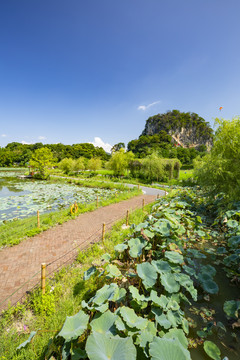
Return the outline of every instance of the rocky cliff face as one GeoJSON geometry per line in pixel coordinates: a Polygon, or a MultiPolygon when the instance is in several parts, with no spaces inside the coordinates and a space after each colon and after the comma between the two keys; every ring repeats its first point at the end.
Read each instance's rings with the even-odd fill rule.
{"type": "Polygon", "coordinates": [[[197,148],[204,144],[209,150],[211,148],[213,140],[213,132],[208,123],[204,119],[200,118],[197,114],[185,113],[181,113],[176,110],[174,110],[165,114],[159,114],[152,117],[147,120],[144,131],[143,131],[142,135],[153,135],[163,131],[172,136],[172,142],[179,145],[183,147],[193,147],[197,148]]]}

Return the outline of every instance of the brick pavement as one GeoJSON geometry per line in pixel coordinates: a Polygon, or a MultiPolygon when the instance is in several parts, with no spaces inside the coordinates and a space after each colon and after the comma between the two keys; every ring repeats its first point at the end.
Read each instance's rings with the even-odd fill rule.
{"type": "Polygon", "coordinates": [[[52,264],[47,267],[47,274],[52,273],[65,264],[73,261],[79,249],[84,248],[92,242],[99,241],[101,237],[102,223],[106,222],[106,230],[110,229],[115,222],[125,216],[127,209],[132,210],[142,207],[142,201],[144,198],[146,204],[155,201],[156,195],[142,195],[134,198],[104,207],[102,207],[92,212],[85,213],[80,215],[74,219],[50,229],[24,241],[19,244],[9,248],[1,249],[0,254],[0,310],[6,308],[9,302],[14,304],[25,295],[27,291],[40,282],[40,273],[41,263],[52,264]],[[2,304],[4,300],[17,290],[19,290],[5,302],[2,304]],[[30,279],[34,275],[36,276],[23,286],[24,283],[30,279]]]}

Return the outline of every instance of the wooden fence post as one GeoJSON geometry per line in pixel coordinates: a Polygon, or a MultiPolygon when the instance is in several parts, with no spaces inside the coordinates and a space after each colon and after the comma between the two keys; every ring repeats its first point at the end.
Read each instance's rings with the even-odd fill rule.
{"type": "Polygon", "coordinates": [[[40,228],[40,219],[39,210],[37,210],[37,227],[40,228]]]}
{"type": "Polygon", "coordinates": [[[105,223],[103,223],[102,230],[102,240],[104,244],[105,232],[105,223]]]}
{"type": "Polygon", "coordinates": [[[46,265],[47,264],[43,263],[41,265],[41,284],[42,294],[45,294],[45,287],[46,271],[46,265]]]}
{"type": "Polygon", "coordinates": [[[98,196],[97,194],[97,203],[96,201],[97,209],[99,205],[98,196]]]}
{"type": "Polygon", "coordinates": [[[144,210],[145,203],[145,199],[142,199],[142,210],[144,210]]]}
{"type": "Polygon", "coordinates": [[[140,185],[138,183],[138,190],[140,190],[140,185]]]}

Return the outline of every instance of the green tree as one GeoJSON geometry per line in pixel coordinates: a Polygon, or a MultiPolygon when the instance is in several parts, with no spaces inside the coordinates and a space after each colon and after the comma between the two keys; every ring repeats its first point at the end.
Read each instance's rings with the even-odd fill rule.
{"type": "Polygon", "coordinates": [[[64,158],[58,165],[58,166],[65,174],[69,174],[70,172],[74,170],[75,162],[73,159],[69,158],[64,158]]]}
{"type": "Polygon", "coordinates": [[[125,149],[125,144],[122,142],[116,144],[112,147],[111,152],[115,152],[120,150],[121,148],[125,149]]]}
{"type": "Polygon", "coordinates": [[[41,147],[43,148],[39,148],[34,152],[30,161],[30,166],[34,167],[38,171],[40,179],[46,179],[49,175],[49,168],[53,166],[54,162],[53,155],[50,149],[46,147],[41,147]]]}
{"type": "Polygon", "coordinates": [[[129,163],[134,159],[134,155],[131,151],[129,152],[124,152],[126,151],[122,148],[118,151],[113,153],[111,158],[109,162],[108,163],[108,168],[112,170],[116,176],[124,175],[125,171],[129,168],[129,163]]]}
{"type": "Polygon", "coordinates": [[[87,166],[89,170],[95,171],[101,169],[102,163],[101,159],[99,158],[92,158],[88,161],[88,165],[87,166]]]}
{"type": "Polygon", "coordinates": [[[236,117],[231,120],[219,119],[218,118],[214,121],[219,125],[215,134],[213,146],[211,152],[207,155],[200,159],[195,160],[194,173],[197,178],[199,183],[204,186],[208,186],[213,192],[224,192],[232,199],[240,198],[240,165],[239,167],[240,159],[240,118],[236,117]]]}

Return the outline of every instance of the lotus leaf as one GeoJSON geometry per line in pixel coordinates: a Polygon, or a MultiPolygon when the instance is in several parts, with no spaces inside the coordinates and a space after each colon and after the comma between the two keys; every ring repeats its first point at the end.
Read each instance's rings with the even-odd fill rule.
{"type": "Polygon", "coordinates": [[[137,238],[133,238],[129,240],[128,243],[130,250],[129,249],[129,254],[131,257],[135,258],[139,257],[142,253],[142,249],[149,243],[146,240],[137,238]]]}
{"type": "Polygon", "coordinates": [[[219,290],[218,285],[212,280],[206,280],[201,283],[203,288],[207,293],[212,294],[217,294],[219,290]]]}
{"type": "Polygon", "coordinates": [[[197,236],[203,237],[207,234],[205,232],[201,230],[197,230],[196,233],[199,235],[197,236]]]}
{"type": "Polygon", "coordinates": [[[155,318],[158,324],[165,329],[169,329],[172,325],[172,323],[168,320],[166,315],[165,315],[161,309],[154,307],[152,308],[152,312],[155,316],[155,318]]]}
{"type": "Polygon", "coordinates": [[[135,226],[134,229],[135,232],[139,232],[143,229],[147,228],[148,226],[148,222],[145,222],[141,223],[135,226]]]}
{"type": "Polygon", "coordinates": [[[178,339],[178,340],[183,347],[187,349],[188,347],[188,341],[183,331],[184,330],[173,328],[175,329],[170,329],[163,337],[163,338],[174,339],[178,339]]]}
{"type": "Polygon", "coordinates": [[[200,258],[198,259],[202,258],[206,258],[207,257],[198,250],[194,249],[188,249],[187,251],[189,255],[195,258],[200,258]]]}
{"type": "Polygon", "coordinates": [[[238,247],[240,244],[240,236],[231,236],[233,237],[229,238],[228,242],[228,246],[234,249],[238,248],[238,247]]]}
{"type": "Polygon", "coordinates": [[[154,304],[158,305],[159,306],[162,308],[166,308],[167,305],[169,300],[168,299],[165,295],[161,295],[160,298],[155,290],[151,290],[150,297],[150,298],[154,304]]]}
{"type": "Polygon", "coordinates": [[[107,262],[109,262],[111,258],[110,254],[106,253],[103,255],[102,254],[101,260],[103,260],[107,262]]]}
{"type": "Polygon", "coordinates": [[[116,314],[114,314],[108,310],[109,311],[107,311],[99,316],[94,318],[91,322],[90,324],[93,331],[104,334],[105,333],[110,333],[114,335],[116,334],[116,329],[114,325],[114,324],[118,317],[116,314]]]}
{"type": "Polygon", "coordinates": [[[121,272],[116,265],[110,264],[108,266],[107,264],[106,270],[107,274],[107,278],[114,278],[122,276],[121,272]]]}
{"type": "Polygon", "coordinates": [[[144,236],[145,234],[148,238],[152,239],[155,235],[154,232],[151,231],[147,229],[144,229],[143,234],[144,232],[144,236]]]}
{"type": "Polygon", "coordinates": [[[17,348],[17,350],[18,350],[25,347],[28,343],[30,343],[32,339],[36,334],[37,333],[36,331],[32,331],[29,336],[27,340],[20,344],[17,348]]]}
{"type": "Polygon", "coordinates": [[[114,250],[120,253],[124,252],[128,247],[128,245],[126,244],[122,243],[117,245],[114,247],[114,250]]]}
{"type": "Polygon", "coordinates": [[[92,267],[88,269],[88,270],[84,272],[83,280],[85,280],[85,281],[89,279],[97,270],[95,266],[92,266],[92,267]]]}
{"type": "Polygon", "coordinates": [[[86,344],[86,351],[88,356],[90,360],[136,360],[136,349],[134,345],[131,337],[123,338],[118,337],[120,336],[111,337],[106,334],[102,334],[93,332],[88,338],[86,344]]]}
{"type": "Polygon", "coordinates": [[[115,294],[119,290],[117,284],[113,283],[109,285],[104,285],[102,288],[97,291],[95,296],[91,299],[90,298],[90,302],[94,303],[98,305],[102,305],[105,302],[113,299],[115,294]]]}
{"type": "Polygon", "coordinates": [[[158,261],[153,260],[151,264],[154,266],[157,271],[157,272],[162,273],[169,272],[171,271],[171,267],[167,261],[161,260],[156,260],[158,261]]]}
{"type": "Polygon", "coordinates": [[[148,321],[148,320],[141,317],[137,316],[133,309],[123,306],[122,306],[119,311],[123,319],[127,324],[129,327],[136,328],[142,330],[147,327],[148,321]]]}
{"type": "Polygon", "coordinates": [[[70,350],[71,356],[71,360],[76,360],[85,359],[87,358],[87,354],[85,350],[82,350],[78,348],[74,348],[70,350]]]}
{"type": "Polygon", "coordinates": [[[176,311],[168,310],[167,313],[167,318],[171,323],[173,327],[177,327],[178,324],[182,324],[183,317],[182,313],[183,314],[180,309],[176,311]]]}
{"type": "Polygon", "coordinates": [[[237,254],[233,254],[229,256],[224,259],[223,262],[226,266],[231,266],[233,264],[238,264],[240,260],[240,256],[237,254]]]}
{"type": "Polygon", "coordinates": [[[164,274],[160,274],[161,282],[161,283],[164,287],[167,292],[172,293],[178,292],[180,290],[180,286],[178,282],[176,282],[176,281],[171,273],[168,273],[164,274]]]}
{"type": "Polygon", "coordinates": [[[226,313],[227,317],[232,318],[238,318],[238,312],[240,309],[240,301],[237,301],[231,300],[229,301],[225,301],[224,304],[223,308],[225,313],[226,313]]]}
{"type": "Polygon", "coordinates": [[[207,355],[213,359],[216,360],[221,360],[221,354],[220,350],[217,346],[217,345],[210,341],[205,341],[204,344],[204,349],[207,355]]]}
{"type": "Polygon", "coordinates": [[[82,335],[85,330],[86,330],[89,319],[89,316],[87,315],[82,311],[81,311],[76,314],[77,315],[71,316],[66,318],[65,322],[61,330],[58,334],[57,336],[61,336],[62,337],[67,341],[73,340],[82,335]]]}
{"type": "Polygon", "coordinates": [[[231,228],[235,228],[239,225],[238,221],[234,220],[228,220],[227,222],[227,226],[231,228]]]}
{"type": "Polygon", "coordinates": [[[137,270],[138,276],[142,279],[143,283],[146,288],[151,288],[155,283],[157,279],[157,273],[155,268],[154,267],[154,266],[147,262],[144,263],[138,264],[137,265],[137,270]]]}
{"type": "Polygon", "coordinates": [[[151,343],[153,339],[155,335],[156,337],[157,330],[154,324],[154,323],[149,321],[147,327],[141,331],[141,332],[137,337],[137,339],[136,344],[142,346],[140,347],[145,348],[147,345],[147,343],[151,343]]]}
{"type": "Polygon", "coordinates": [[[177,339],[171,339],[155,337],[152,343],[150,343],[150,348],[149,352],[152,358],[150,359],[155,360],[187,360],[191,360],[190,354],[189,351],[182,346],[177,339]]]}
{"type": "Polygon", "coordinates": [[[161,219],[161,222],[160,220],[153,225],[153,228],[163,236],[166,237],[170,236],[170,232],[171,226],[170,221],[166,222],[162,221],[165,219],[161,219]]]}
{"type": "Polygon", "coordinates": [[[144,295],[140,295],[138,289],[135,287],[131,285],[130,287],[129,285],[129,290],[132,296],[132,298],[139,302],[139,301],[141,302],[148,301],[148,297],[147,299],[144,295]]]}
{"type": "Polygon", "coordinates": [[[177,252],[173,251],[166,251],[165,253],[165,257],[169,259],[169,261],[176,264],[180,264],[184,262],[183,256],[177,252]]]}

